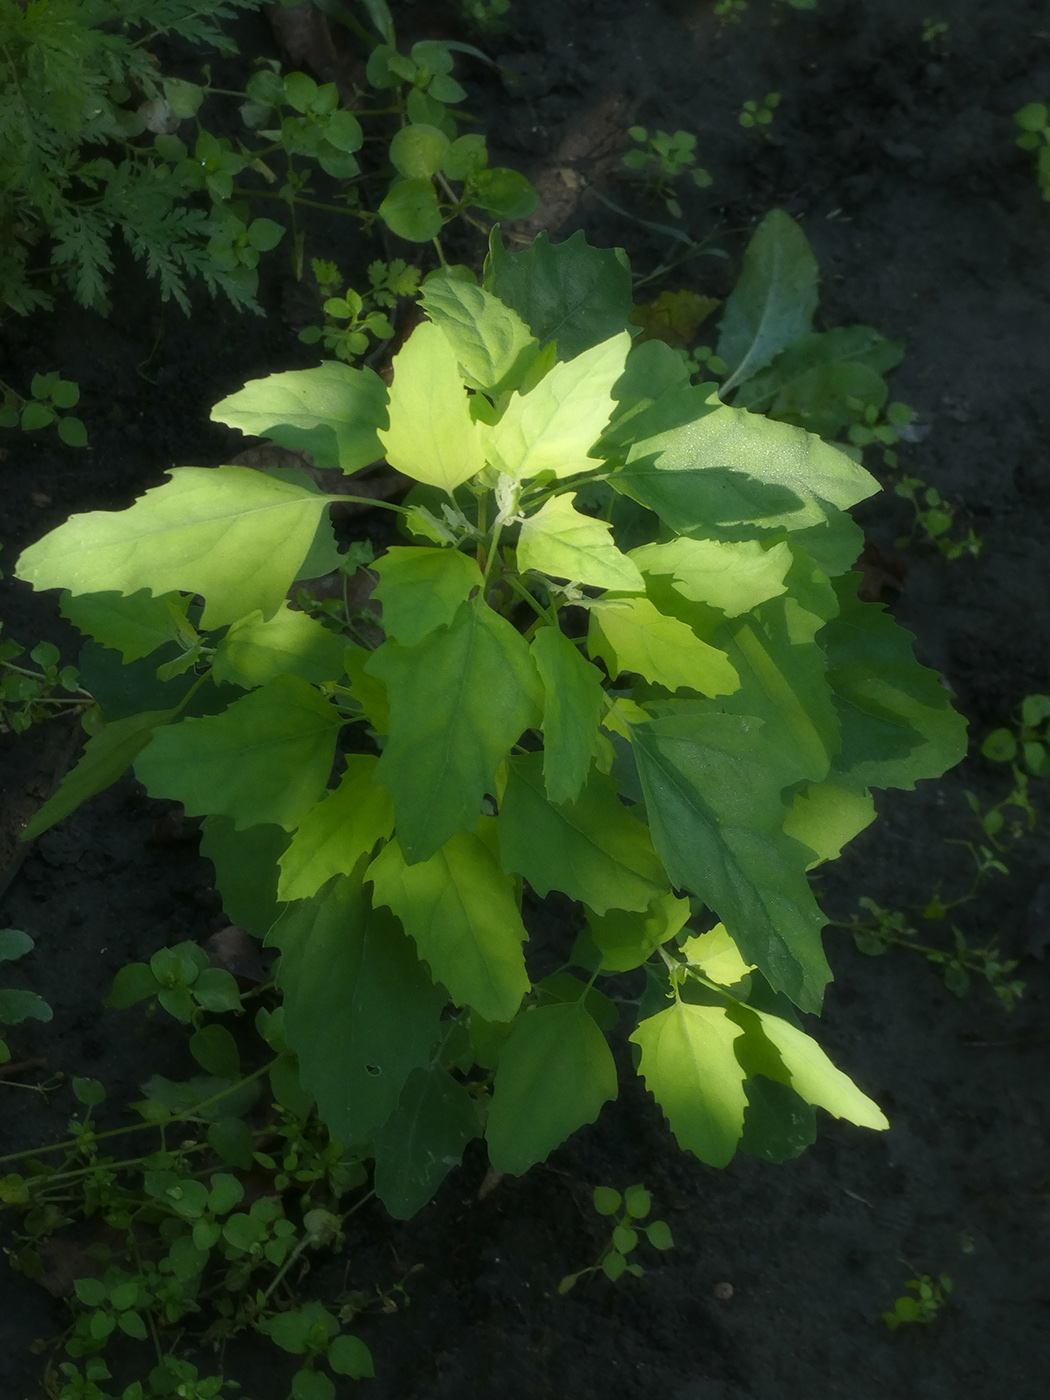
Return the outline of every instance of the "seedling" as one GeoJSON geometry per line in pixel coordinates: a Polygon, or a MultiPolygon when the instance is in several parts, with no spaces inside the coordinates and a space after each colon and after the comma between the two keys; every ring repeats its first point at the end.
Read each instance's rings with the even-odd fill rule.
{"type": "MultiPolygon", "coordinates": [[[[10,1026],[19,1024],[29,1019],[45,1022],[52,1020],[52,1008],[33,991],[5,988],[0,988],[0,1025],[10,1026]]],[[[0,963],[17,961],[35,948],[34,940],[22,930],[6,928],[0,930],[0,963]]],[[[0,1038],[0,1064],[9,1064],[11,1059],[10,1051],[6,1043],[0,1038]]],[[[6,1080],[0,1082],[11,1083],[6,1080]]]]}
{"type": "Polygon", "coordinates": [[[68,446],[82,447],[88,444],[87,432],[82,420],[66,411],[76,406],[79,400],[79,387],[75,382],[63,379],[56,370],[46,374],[35,374],[31,382],[29,398],[24,397],[10,386],[0,381],[0,390],[3,394],[3,405],[0,409],[0,428],[20,427],[25,432],[36,431],[55,424],[59,438],[68,446]]]}
{"type": "Polygon", "coordinates": [[[770,92],[760,99],[749,99],[745,101],[738,117],[739,124],[745,128],[759,130],[762,134],[766,134],[773,121],[776,109],[780,106],[782,99],[780,92],[770,92]]]}
{"type": "Polygon", "coordinates": [[[901,1326],[914,1324],[929,1325],[939,1317],[948,1304],[953,1287],[952,1281],[947,1274],[941,1273],[935,1278],[917,1272],[915,1277],[905,1281],[904,1288],[912,1291],[897,1298],[891,1311],[884,1312],[881,1317],[892,1332],[901,1326]]]}
{"type": "Polygon", "coordinates": [[[629,128],[628,134],[637,147],[627,152],[622,163],[629,169],[648,173],[647,188],[655,197],[661,198],[672,217],[681,219],[683,211],[679,201],[672,192],[673,183],[687,174],[697,188],[711,186],[712,178],[706,170],[696,166],[696,136],[684,131],[677,131],[670,134],[661,130],[652,135],[643,125],[629,128]]]}
{"type": "Polygon", "coordinates": [[[944,558],[954,560],[967,556],[977,559],[981,550],[981,539],[970,526],[963,537],[953,537],[951,533],[955,518],[956,507],[922,479],[904,474],[894,484],[894,494],[910,503],[913,511],[914,523],[911,531],[897,538],[896,547],[901,548],[911,545],[920,535],[933,545],[944,558]]]}
{"type": "Polygon", "coordinates": [[[923,20],[921,35],[921,42],[935,53],[942,52],[950,30],[950,26],[948,22],[927,18],[923,20]]]}
{"type": "Polygon", "coordinates": [[[720,27],[732,24],[740,24],[748,8],[748,0],[717,0],[713,12],[719,21],[720,27]]]}
{"type": "Polygon", "coordinates": [[[1046,104],[1039,102],[1033,102],[1025,105],[1014,114],[1015,123],[1023,130],[1016,143],[1022,149],[1036,151],[1036,178],[1044,200],[1050,201],[1050,113],[1046,104]]]}
{"type": "Polygon", "coordinates": [[[671,1231],[664,1221],[658,1220],[643,1224],[651,1210],[651,1195],[641,1184],[628,1187],[623,1195],[609,1187],[597,1186],[593,1193],[593,1206],[600,1216],[613,1218],[611,1237],[595,1263],[587,1268],[566,1276],[560,1281],[558,1292],[565,1295],[582,1279],[600,1273],[614,1283],[626,1272],[641,1278],[646,1269],[632,1256],[643,1235],[656,1250],[665,1251],[674,1247],[671,1231]]]}
{"type": "Polygon", "coordinates": [[[1032,693],[1022,701],[1018,722],[1015,731],[1004,728],[993,730],[981,744],[981,754],[994,762],[1016,764],[1021,761],[1033,777],[1050,778],[1050,696],[1032,693]]]}
{"type": "Polygon", "coordinates": [[[60,653],[52,644],[41,641],[28,653],[34,667],[15,663],[24,655],[24,648],[12,638],[0,640],[0,733],[23,733],[34,724],[64,715],[86,710],[94,703],[90,694],[79,685],[79,671],[74,666],[62,666],[60,653]]]}
{"type": "Polygon", "coordinates": [[[380,341],[392,339],[394,330],[388,315],[400,299],[413,297],[418,293],[420,270],[398,258],[390,262],[374,261],[367,267],[370,286],[363,294],[346,287],[341,273],[334,263],[313,259],[312,268],[324,300],[325,327],[309,326],[299,333],[299,340],[308,344],[323,342],[324,349],[346,363],[352,363],[366,354],[372,337],[380,341]]]}

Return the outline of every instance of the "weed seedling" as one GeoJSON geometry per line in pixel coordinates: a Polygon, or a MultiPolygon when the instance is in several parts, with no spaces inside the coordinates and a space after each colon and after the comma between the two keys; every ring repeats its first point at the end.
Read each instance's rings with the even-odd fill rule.
{"type": "Polygon", "coordinates": [[[915,1277],[905,1281],[904,1288],[912,1291],[896,1298],[892,1311],[886,1311],[882,1315],[887,1327],[892,1331],[905,1324],[921,1324],[928,1325],[935,1321],[948,1304],[953,1286],[949,1276],[942,1273],[935,1278],[916,1272],[915,1277]]]}
{"type": "Polygon", "coordinates": [[[921,42],[934,53],[942,53],[950,28],[949,22],[936,21],[927,17],[923,22],[921,34],[921,42]]]}
{"type": "Polygon", "coordinates": [[[673,183],[687,174],[697,188],[704,188],[712,184],[712,178],[706,170],[696,165],[696,135],[683,131],[650,133],[644,126],[632,126],[627,133],[637,148],[627,151],[622,162],[628,169],[645,172],[647,176],[647,188],[654,196],[662,199],[669,213],[675,218],[682,218],[682,207],[672,191],[673,183]]]}
{"type": "Polygon", "coordinates": [[[0,391],[3,395],[3,404],[0,408],[0,427],[9,428],[20,427],[22,431],[29,432],[55,425],[59,437],[67,446],[82,447],[88,444],[87,431],[81,419],[65,412],[78,404],[80,392],[76,382],[63,379],[57,370],[44,374],[35,374],[31,382],[29,398],[22,396],[12,387],[0,380],[0,391]]]}
{"type": "Polygon", "coordinates": [[[964,536],[954,537],[950,533],[954,524],[956,507],[920,478],[903,474],[894,486],[894,494],[910,503],[913,511],[913,526],[910,532],[898,537],[895,547],[903,548],[912,544],[919,535],[934,545],[942,556],[951,561],[967,555],[977,559],[981,550],[981,539],[970,526],[964,536]]]}
{"type": "Polygon", "coordinates": [[[1036,178],[1044,200],[1050,201],[1050,113],[1045,103],[1033,102],[1025,105],[1014,114],[1015,123],[1023,130],[1016,143],[1022,149],[1037,151],[1036,178]]]}
{"type": "MultiPolygon", "coordinates": [[[[1005,728],[996,729],[987,736],[981,746],[981,754],[992,761],[1016,764],[1021,759],[1031,775],[1041,778],[1050,777],[1050,696],[1039,694],[1026,696],[1022,703],[1019,720],[1015,731],[1005,728]]],[[[1015,769],[1015,780],[1021,776],[1015,769]]]]}
{"type": "Polygon", "coordinates": [[[414,297],[419,289],[420,270],[401,259],[372,262],[368,268],[370,287],[362,294],[346,286],[341,273],[334,263],[313,258],[312,268],[324,300],[325,326],[309,326],[299,333],[300,341],[311,345],[323,340],[324,350],[347,363],[352,363],[368,352],[372,336],[378,341],[390,340],[395,332],[388,315],[400,298],[414,297]]]}
{"type": "Polygon", "coordinates": [[[782,100],[780,92],[769,92],[761,99],[749,99],[745,101],[738,117],[739,125],[749,129],[757,129],[765,135],[773,121],[774,115],[782,100]]]}
{"type": "Polygon", "coordinates": [[[614,1223],[610,1238],[595,1264],[564,1277],[559,1284],[559,1293],[564,1295],[570,1291],[580,1279],[600,1272],[615,1283],[626,1271],[639,1278],[645,1274],[644,1267],[631,1257],[643,1233],[651,1246],[663,1252],[674,1247],[671,1231],[664,1221],[658,1220],[642,1225],[651,1211],[651,1195],[641,1184],[628,1187],[623,1196],[613,1188],[598,1186],[593,1191],[593,1205],[598,1214],[612,1218],[614,1223]]]}

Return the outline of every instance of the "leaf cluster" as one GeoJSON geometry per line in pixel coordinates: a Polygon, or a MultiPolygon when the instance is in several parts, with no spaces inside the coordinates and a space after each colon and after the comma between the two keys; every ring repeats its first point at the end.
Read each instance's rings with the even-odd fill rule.
{"type": "Polygon", "coordinates": [[[661,1220],[646,1221],[651,1211],[651,1195],[640,1183],[626,1189],[622,1196],[614,1188],[599,1186],[593,1190],[593,1206],[597,1213],[614,1221],[609,1241],[594,1265],[563,1277],[557,1291],[563,1295],[572,1290],[580,1279],[601,1273],[615,1284],[626,1272],[635,1277],[644,1276],[645,1269],[633,1256],[642,1236],[654,1248],[662,1252],[674,1248],[673,1238],[667,1223],[661,1220]]]}
{"type": "Polygon", "coordinates": [[[741,1146],[775,1161],[797,1154],[813,1137],[813,1105],[876,1129],[885,1118],[799,1027],[791,1006],[817,1011],[829,976],[808,869],[837,852],[874,817],[871,787],[910,787],[963,755],[963,728],[937,678],[914,663],[907,633],[855,593],[860,534],[846,510],[876,487],[857,462],[800,428],[721,404],[659,340],[630,346],[630,276],[622,254],[573,239],[511,255],[495,232],[481,285],[447,273],[423,285],[424,320],[394,359],[392,384],[336,361],[254,382],[216,407],[218,420],[313,452],[319,465],[351,474],[380,457],[417,484],[395,512],[405,535],[371,565],[383,629],[373,640],[288,606],[303,581],[340,566],[326,509],[337,500],[303,477],[233,467],[178,469],[125,512],[78,515],[22,555],[18,574],[40,588],[67,588],[65,611],[92,639],[153,672],[149,705],[132,711],[119,695],[77,767],[30,827],[34,835],[132,766],[147,789],[207,818],[205,842],[230,914],[278,952],[286,1040],[333,1136],[375,1156],[375,1190],[394,1216],[408,1217],[429,1199],[470,1140],[483,1134],[495,1170],[522,1174],[598,1113],[618,1089],[609,1033],[625,1017],[643,1076],[683,1147],[720,1166],[741,1146]],[[581,933],[558,972],[536,980],[526,956],[523,886],[542,898],[555,889],[577,905],[581,933]],[[181,656],[156,668],[149,656],[174,642],[181,656]],[[692,898],[708,927],[691,928],[692,898]]]}

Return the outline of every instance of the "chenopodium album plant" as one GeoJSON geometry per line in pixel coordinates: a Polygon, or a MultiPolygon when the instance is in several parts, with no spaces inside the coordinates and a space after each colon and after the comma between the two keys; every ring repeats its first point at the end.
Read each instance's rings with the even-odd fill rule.
{"type": "Polygon", "coordinates": [[[214,409],[217,420],[313,452],[318,465],[352,474],[381,458],[420,484],[397,510],[405,537],[373,562],[383,627],[373,648],[289,605],[297,584],[338,566],[325,494],[299,473],[182,467],[124,511],[77,515],[21,555],[17,572],[39,588],[66,588],[62,611],[128,668],[127,685],[95,685],[106,722],[25,834],[32,837],[131,766],[149,791],[205,816],[205,843],[229,912],[276,948],[287,1041],[336,1141],[374,1153],[376,1191],[392,1212],[407,1217],[428,1200],[470,1140],[483,1134],[495,1170],[525,1173],[618,1093],[610,1035],[623,1015],[639,1069],[681,1145],[712,1165],[726,1165],[739,1145],[774,1161],[797,1154],[813,1137],[813,1105],[876,1130],[887,1120],[802,1030],[792,1008],[818,1012],[829,975],[808,871],[873,820],[872,786],[911,787],[964,754],[964,727],[937,677],[914,662],[909,638],[879,606],[857,600],[859,530],[845,511],[876,488],[859,463],[804,430],[721,404],[660,341],[630,346],[630,277],[622,253],[590,249],[581,236],[510,255],[495,232],[482,286],[440,272],[423,286],[424,320],[395,357],[390,392],[376,373],[334,362],[253,382],[214,409]],[[524,885],[538,898],[558,890],[579,909],[579,935],[557,970],[535,981],[522,909],[524,885]]]}

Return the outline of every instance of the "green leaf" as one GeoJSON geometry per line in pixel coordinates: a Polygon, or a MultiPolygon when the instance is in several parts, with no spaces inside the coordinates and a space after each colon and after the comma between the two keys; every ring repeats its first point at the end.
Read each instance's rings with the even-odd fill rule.
{"type": "Polygon", "coordinates": [[[104,1005],[118,1009],[125,1009],[148,997],[156,995],[160,985],[150,966],[144,963],[131,963],[120,968],[115,976],[110,994],[104,1001],[104,1005]]]}
{"type": "Polygon", "coordinates": [[[378,213],[391,231],[398,236],[412,242],[426,243],[439,235],[444,224],[437,194],[431,180],[426,178],[403,179],[394,185],[380,205],[378,213]]]}
{"type": "Polygon", "coordinates": [[[77,594],[112,590],[131,595],[144,588],[157,595],[177,590],[206,596],[201,625],[208,630],[236,621],[258,608],[269,617],[279,608],[311,546],[321,513],[332,498],[296,487],[244,467],[222,466],[214,468],[176,468],[169,472],[169,483],[149,490],[125,511],[77,514],[21,554],[15,573],[38,589],[64,587],[77,594]]]}
{"type": "Polygon", "coordinates": [[[793,562],[792,552],[786,543],[780,542],[766,549],[757,541],[725,542],[679,537],[667,543],[645,545],[631,551],[629,558],[646,575],[670,575],[673,586],[684,598],[718,608],[729,617],[735,617],[786,591],[785,577],[793,562]]]}
{"type": "Polygon", "coordinates": [[[807,239],[798,224],[782,210],[773,210],[764,218],[745,251],[740,279],[726,302],[717,349],[718,356],[726,363],[730,372],[721,389],[723,395],[767,365],[777,353],[809,331],[818,300],[817,285],[819,270],[807,239]]]}
{"type": "Polygon", "coordinates": [[[390,428],[380,433],[389,465],[421,482],[452,492],[484,467],[484,458],[459,372],[455,351],[437,326],[426,321],[419,325],[393,360],[393,379],[389,402],[390,428]]]}
{"type": "Polygon", "coordinates": [[[87,447],[89,439],[85,425],[78,417],[66,416],[59,419],[57,426],[57,432],[61,441],[70,447],[87,447]]]}
{"type": "Polygon", "coordinates": [[[544,739],[543,773],[547,796],[552,803],[572,802],[579,796],[599,746],[599,724],[604,708],[604,691],[599,670],[584,659],[579,650],[557,627],[544,627],[538,631],[531,645],[531,653],[544,688],[542,728],[544,739]]]}
{"type": "Polygon", "coordinates": [[[365,873],[375,886],[374,902],[391,908],[415,943],[420,957],[429,965],[434,981],[444,985],[456,1005],[468,1005],[489,1021],[511,1021],[530,986],[521,947],[527,936],[518,907],[514,881],[501,872],[487,844],[474,833],[459,831],[428,859],[408,866],[396,842],[387,843],[365,873]]]}
{"type": "Polygon", "coordinates": [[[762,740],[757,722],[742,717],[713,713],[659,718],[631,727],[632,745],[642,785],[653,840],[673,885],[697,894],[719,916],[747,961],[758,966],[774,987],[785,992],[805,1010],[819,1010],[823,988],[830,976],[819,936],[824,921],[804,874],[811,852],[782,833],[785,810],[781,794],[786,779],[778,752],[762,740]]]}
{"type": "Polygon", "coordinates": [[[235,1079],[241,1074],[240,1055],[234,1038],[226,1027],[212,1023],[198,1029],[189,1039],[189,1049],[195,1060],[206,1072],[222,1078],[235,1079]]]}
{"type": "Polygon", "coordinates": [[[658,896],[645,911],[636,912],[615,908],[602,915],[588,911],[588,931],[602,956],[601,971],[605,973],[630,971],[646,962],[654,951],[679,933],[690,916],[690,902],[669,892],[658,896]]]}
{"type": "Polygon", "coordinates": [[[212,660],[213,672],[217,680],[246,687],[257,687],[286,673],[307,681],[318,683],[340,677],[343,671],[342,658],[344,647],[342,640],[316,620],[283,603],[269,620],[264,620],[261,612],[257,610],[232,625],[216,649],[212,660]]]}
{"type": "Polygon", "coordinates": [[[501,861],[505,871],[522,874],[540,897],[557,888],[571,899],[579,899],[601,915],[611,908],[645,910],[656,897],[666,892],[667,881],[645,826],[621,804],[616,781],[594,769],[575,802],[553,805],[546,797],[541,754],[531,754],[510,759],[508,780],[498,818],[501,861]]]}
{"type": "Polygon", "coordinates": [[[277,893],[281,901],[308,899],[335,874],[349,875],[361,857],[371,852],[378,841],[387,839],[392,834],[394,823],[393,807],[387,790],[372,780],[378,759],[370,755],[350,755],[338,786],[307,813],[280,859],[280,877],[277,893]]]}
{"type": "Polygon", "coordinates": [[[528,217],[537,208],[538,198],[536,190],[526,177],[516,170],[498,167],[488,167],[475,170],[470,177],[466,193],[469,202],[485,210],[490,217],[499,220],[514,220],[528,217]]]}
{"type": "Polygon", "coordinates": [[[389,153],[390,161],[399,174],[409,179],[423,179],[427,181],[440,170],[450,143],[446,135],[436,127],[420,123],[406,125],[397,130],[390,142],[389,153]]]}
{"type": "Polygon", "coordinates": [[[273,823],[251,825],[239,831],[230,818],[213,814],[207,817],[202,826],[200,854],[212,862],[215,870],[215,884],[222,897],[224,911],[231,922],[261,939],[282,910],[277,896],[279,859],[289,844],[288,832],[273,823]]]}
{"type": "Polygon", "coordinates": [[[665,1221],[659,1220],[653,1222],[646,1227],[646,1235],[650,1245],[660,1251],[667,1251],[674,1248],[673,1236],[665,1221]]]}
{"type": "Polygon", "coordinates": [[[699,639],[686,623],[660,612],[649,598],[603,599],[591,606],[589,616],[588,650],[592,657],[602,658],[612,680],[625,671],[635,672],[673,692],[683,687],[711,696],[731,694],[739,688],[740,680],[726,653],[699,639]]]}
{"type": "Polygon", "coordinates": [[[380,579],[373,592],[383,606],[383,625],[385,632],[403,646],[412,648],[437,628],[451,623],[460,605],[483,580],[481,570],[473,557],[450,548],[394,547],[388,548],[373,566],[380,579]]]}
{"type": "Polygon", "coordinates": [[[545,230],[540,232],[528,249],[515,254],[506,251],[498,227],[492,230],[483,286],[516,312],[541,343],[556,341],[559,359],[571,359],[624,329],[633,308],[632,282],[627,259],[621,249],[596,249],[588,245],[582,230],[560,244],[552,245],[545,230]]]}
{"type": "Polygon", "coordinates": [[[29,1019],[45,1022],[51,1021],[53,1016],[52,1008],[36,993],[30,991],[2,988],[0,992],[0,1024],[15,1025],[29,1019]]]}
{"type": "Polygon", "coordinates": [[[603,1216],[610,1216],[616,1214],[623,1202],[619,1192],[609,1187],[599,1186],[593,1189],[593,1204],[596,1211],[603,1216]]]}
{"type": "Polygon", "coordinates": [[[462,604],[451,624],[430,634],[412,649],[387,640],[373,655],[365,670],[386,682],[390,701],[390,735],[375,775],[393,794],[398,841],[408,863],[428,859],[455,831],[475,829],[485,792],[490,790],[497,767],[526,728],[539,724],[541,697],[539,679],[523,637],[484,603],[462,604]]]}
{"type": "MultiPolygon", "coordinates": [[[[374,1367],[371,1355],[366,1345],[358,1338],[349,1334],[342,1334],[334,1339],[330,1344],[327,1355],[328,1366],[337,1374],[349,1376],[353,1379],[370,1378],[374,1376],[374,1367]]],[[[389,1203],[379,1191],[380,1198],[390,1210],[389,1203]]]]}
{"type": "Polygon", "coordinates": [[[301,1369],[292,1376],[291,1391],[292,1400],[336,1400],[336,1386],[326,1373],[313,1370],[301,1369]]]}
{"type": "Polygon", "coordinates": [[[519,480],[550,471],[559,479],[595,468],[596,461],[587,455],[609,421],[614,405],[610,390],[622,374],[631,337],[625,331],[552,368],[527,394],[514,391],[500,421],[493,426],[478,424],[478,432],[490,462],[519,480]]]}
{"type": "Polygon", "coordinates": [[[469,384],[495,397],[509,388],[516,388],[535,356],[538,344],[518,314],[482,288],[446,274],[430,276],[424,284],[420,300],[423,308],[446,337],[469,384]]]}
{"type": "MultiPolygon", "coordinates": [[[[207,1139],[210,1146],[222,1160],[243,1170],[250,1170],[253,1164],[254,1135],[243,1119],[232,1117],[220,1119],[208,1126],[207,1139]]],[[[195,1229],[194,1238],[197,1243],[197,1233],[195,1229]]]]}
{"type": "Polygon", "coordinates": [[[734,1053],[734,1040],[741,1035],[741,1028],[729,1020],[724,1007],[688,1004],[678,1001],[666,1010],[641,1022],[629,1039],[641,1048],[640,1073],[664,1114],[679,1144],[713,1167],[725,1167],[732,1158],[741,1135],[747,1101],[743,1086],[745,1075],[734,1053]]]}
{"type": "Polygon", "coordinates": [[[527,1011],[518,1016],[497,1067],[486,1133],[491,1163],[497,1171],[519,1175],[544,1159],[573,1132],[596,1119],[604,1103],[617,1095],[616,1069],[606,1039],[580,1003],[542,1006],[527,1011]]]}
{"type": "Polygon", "coordinates": [[[87,799],[108,787],[124,773],[154,736],[156,728],[169,724],[175,710],[146,712],[106,724],[103,729],[89,739],[76,766],[63,777],[58,789],[36,812],[22,832],[21,839],[25,841],[34,839],[77,808],[87,799]]]}
{"type": "Polygon", "coordinates": [[[644,592],[644,582],[636,564],[616,547],[611,537],[612,526],[606,521],[583,514],[575,509],[576,492],[551,498],[522,523],[517,548],[517,564],[520,571],[535,570],[543,574],[605,589],[644,592]]]}
{"type": "Polygon", "coordinates": [[[106,1095],[105,1089],[101,1082],[96,1079],[88,1077],[73,1077],[71,1085],[74,1095],[80,1103],[90,1107],[99,1105],[105,1101],[106,1095]]]}
{"type": "MultiPolygon", "coordinates": [[[[712,537],[745,524],[772,530],[800,530],[821,524],[879,490],[876,481],[847,455],[800,428],[725,406],[700,413],[675,405],[676,394],[655,404],[638,431],[656,430],[632,443],[626,466],[610,478],[612,486],[623,489],[653,510],[677,533],[712,537]],[[662,429],[664,419],[673,426],[662,429]]],[[[695,391],[688,391],[687,401],[700,410],[695,391]]]]}
{"type": "Polygon", "coordinates": [[[430,1201],[451,1169],[460,1162],[465,1145],[480,1134],[480,1125],[476,1103],[462,1086],[437,1064],[411,1071],[392,1114],[375,1135],[375,1191],[389,1213],[397,1219],[408,1220],[430,1201]]]}
{"type": "Polygon", "coordinates": [[[24,956],[34,948],[35,944],[34,939],[22,930],[11,928],[0,929],[0,961],[15,961],[24,956]]]}
{"type": "Polygon", "coordinates": [[[797,1158],[816,1140],[816,1111],[784,1084],[767,1079],[762,1075],[750,1074],[747,1083],[748,1107],[745,1114],[744,1129],[739,1145],[740,1150],[772,1163],[779,1163],[797,1158]]]}
{"type": "Polygon", "coordinates": [[[331,359],[312,369],[281,372],[247,383],[244,388],[222,400],[211,412],[211,419],[291,449],[309,451],[320,468],[339,468],[347,474],[360,470],[384,456],[376,431],[387,426],[387,389],[380,377],[369,368],[355,368],[331,359]]]}
{"type": "Polygon", "coordinates": [[[874,803],[869,792],[850,792],[826,783],[812,784],[796,795],[783,827],[786,834],[810,848],[817,858],[814,864],[838,858],[844,846],[875,820],[876,814],[874,803]]]}
{"type": "Polygon", "coordinates": [[[725,712],[760,719],[763,739],[778,751],[788,783],[803,778],[818,782],[826,777],[840,744],[840,725],[826,677],[825,653],[813,639],[825,624],[825,618],[804,609],[793,595],[765,602],[751,614],[726,625],[716,633],[740,679],[740,688],[719,707],[725,712]]]}
{"type": "Polygon", "coordinates": [[[939,776],[966,756],[966,720],[951,707],[950,695],[933,671],[919,665],[912,654],[912,635],[899,626],[880,604],[860,601],[855,595],[860,575],[853,574],[836,581],[841,613],[829,622],[820,637],[827,650],[829,682],[835,692],[843,743],[829,780],[856,792],[871,787],[897,787],[910,790],[919,779],[939,776]]]}
{"type": "Polygon", "coordinates": [[[429,1065],[445,996],[432,985],[409,940],[386,911],[371,909],[362,887],[362,863],[352,877],[340,877],[311,900],[291,905],[267,935],[267,943],[282,952],[276,979],[285,996],[284,1024],[288,1043],[298,1056],[302,1084],[316,1099],[320,1115],[335,1139],[348,1148],[367,1139],[391,1115],[411,1070],[429,1065]]]}
{"type": "Polygon", "coordinates": [[[726,930],[723,924],[719,923],[712,929],[700,935],[688,938],[680,947],[680,952],[690,966],[699,969],[706,977],[722,986],[732,987],[741,982],[755,968],[744,961],[735,943],[726,930]]]}
{"type": "Polygon", "coordinates": [[[281,676],[236,701],[219,715],[187,720],[161,730],[138,759],[135,772],[150,794],[180,800],[189,815],[218,814],[232,818],[237,829],[268,822],[291,830],[325,791],[341,720],[337,711],[311,686],[294,676],[281,676]]]}
{"type": "Polygon", "coordinates": [[[190,599],[177,593],[155,597],[145,589],[126,596],[116,592],[89,593],[78,596],[63,594],[59,611],[83,633],[103,645],[119,651],[126,663],[142,658],[179,635],[176,616],[185,617],[190,599]]]}
{"type": "Polygon", "coordinates": [[[834,1116],[873,1130],[887,1130],[889,1123],[877,1105],[857,1088],[846,1075],[835,1067],[817,1042],[789,1022],[773,1014],[734,1002],[727,1013],[743,1031],[745,1038],[742,1057],[749,1073],[761,1073],[767,1078],[791,1087],[806,1103],[823,1108],[834,1116]]]}

